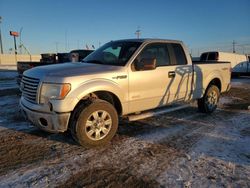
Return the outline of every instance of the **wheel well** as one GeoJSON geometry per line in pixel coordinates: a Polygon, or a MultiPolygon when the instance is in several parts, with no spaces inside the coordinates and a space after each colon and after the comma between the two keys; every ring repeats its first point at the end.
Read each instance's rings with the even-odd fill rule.
{"type": "Polygon", "coordinates": [[[210,85],[214,85],[217,86],[220,91],[221,91],[221,83],[220,79],[216,78],[215,78],[209,83],[209,87],[210,85]]]}
{"type": "Polygon", "coordinates": [[[81,104],[84,101],[88,100],[92,100],[99,99],[104,100],[112,104],[115,108],[119,116],[120,115],[122,114],[122,106],[120,101],[118,97],[114,94],[110,92],[106,91],[97,91],[92,93],[91,93],[84,97],[80,102],[81,104]]]}

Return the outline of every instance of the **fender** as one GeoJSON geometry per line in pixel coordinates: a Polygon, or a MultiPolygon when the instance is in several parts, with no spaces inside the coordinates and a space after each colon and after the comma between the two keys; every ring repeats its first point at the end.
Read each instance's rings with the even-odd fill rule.
{"type": "Polygon", "coordinates": [[[117,83],[112,81],[113,80],[105,79],[95,79],[82,83],[77,89],[76,88],[72,94],[80,100],[90,93],[98,91],[106,91],[110,92],[114,94],[119,98],[121,103],[125,101],[126,97],[126,90],[118,85],[117,83]]]}
{"type": "Polygon", "coordinates": [[[94,79],[84,82],[75,89],[63,100],[62,100],[60,104],[56,103],[58,102],[51,101],[56,112],[61,112],[63,108],[64,113],[66,111],[70,112],[74,110],[75,106],[77,105],[79,101],[89,94],[98,91],[105,91],[110,92],[117,96],[119,99],[121,103],[123,111],[126,112],[127,110],[127,105],[126,101],[128,93],[127,87],[122,87],[118,85],[118,83],[111,81],[113,80],[103,79],[94,79]]]}
{"type": "Polygon", "coordinates": [[[221,75],[221,72],[218,70],[213,70],[215,71],[211,72],[207,75],[202,78],[204,79],[203,86],[203,91],[202,96],[203,96],[208,86],[213,79],[219,79],[221,83],[222,86],[223,82],[223,79],[221,75]]]}

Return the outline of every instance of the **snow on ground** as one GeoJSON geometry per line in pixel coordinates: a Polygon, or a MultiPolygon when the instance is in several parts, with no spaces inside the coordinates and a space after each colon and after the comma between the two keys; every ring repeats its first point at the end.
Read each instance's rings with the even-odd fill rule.
{"type": "Polygon", "coordinates": [[[1,71],[0,69],[0,79],[2,80],[7,79],[5,80],[10,79],[15,79],[16,75],[17,77],[17,72],[15,71],[1,71]]]}
{"type": "Polygon", "coordinates": [[[224,98],[220,98],[219,102],[219,106],[226,104],[228,104],[232,103],[233,99],[230,97],[222,97],[224,98]]]}
{"type": "Polygon", "coordinates": [[[9,81],[4,80],[0,80],[0,92],[7,89],[17,89],[18,87],[16,80],[7,80],[9,81]]]}
{"type": "Polygon", "coordinates": [[[250,85],[250,76],[244,76],[246,77],[234,78],[231,80],[231,85],[235,88],[236,87],[241,88],[245,86],[243,85],[250,85]]]}
{"type": "Polygon", "coordinates": [[[181,185],[195,187],[218,187],[249,187],[250,179],[250,146],[246,143],[250,143],[250,128],[249,124],[250,120],[250,113],[240,113],[235,116],[222,122],[218,122],[212,131],[203,133],[203,138],[198,141],[193,147],[191,151],[187,153],[187,158],[178,158],[174,160],[170,168],[165,171],[158,177],[158,181],[163,185],[167,187],[181,185]]]}
{"type": "Polygon", "coordinates": [[[8,70],[9,71],[4,70],[4,71],[0,69],[0,92],[3,92],[3,90],[10,89],[17,89],[18,87],[16,80],[17,75],[18,75],[16,71],[12,71],[8,70]]]}
{"type": "Polygon", "coordinates": [[[204,133],[204,138],[196,143],[197,147],[195,147],[193,151],[194,155],[207,155],[211,157],[218,158],[229,162],[241,164],[250,164],[250,158],[246,156],[250,154],[250,146],[245,144],[250,142],[250,135],[244,135],[245,131],[249,130],[250,114],[246,112],[244,113],[240,113],[236,114],[231,118],[227,119],[222,122],[218,122],[213,131],[208,133],[204,133]],[[247,158],[245,160],[241,160],[242,156],[247,158]]]}

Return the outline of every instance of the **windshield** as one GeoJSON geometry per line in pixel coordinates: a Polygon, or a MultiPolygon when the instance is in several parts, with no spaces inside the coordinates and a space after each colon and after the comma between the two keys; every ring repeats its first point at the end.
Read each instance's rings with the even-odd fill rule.
{"type": "Polygon", "coordinates": [[[118,41],[114,41],[113,43],[112,41],[104,45],[92,53],[84,59],[83,60],[84,63],[91,63],[108,65],[123,66],[124,66],[133,54],[138,48],[141,44],[141,42],[118,41]]]}

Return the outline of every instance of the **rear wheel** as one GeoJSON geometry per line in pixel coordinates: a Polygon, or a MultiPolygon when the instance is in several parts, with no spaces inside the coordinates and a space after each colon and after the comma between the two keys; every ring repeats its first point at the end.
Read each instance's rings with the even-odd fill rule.
{"type": "Polygon", "coordinates": [[[78,115],[75,116],[76,120],[71,126],[71,133],[73,137],[80,145],[85,146],[97,146],[102,145],[108,143],[112,139],[116,132],[118,127],[118,116],[116,111],[114,107],[109,103],[105,101],[99,99],[87,104],[80,107],[78,115]]]}
{"type": "Polygon", "coordinates": [[[206,113],[211,113],[217,108],[218,100],[219,102],[220,92],[217,86],[213,85],[210,85],[206,91],[203,97],[204,98],[198,99],[198,108],[201,112],[206,113]]]}

